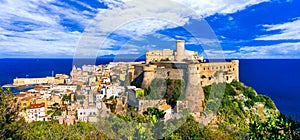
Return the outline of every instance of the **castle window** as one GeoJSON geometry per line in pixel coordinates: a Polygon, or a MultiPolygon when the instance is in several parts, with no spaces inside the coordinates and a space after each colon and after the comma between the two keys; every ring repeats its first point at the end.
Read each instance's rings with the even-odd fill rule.
{"type": "Polygon", "coordinates": [[[233,72],[235,70],[233,67],[233,72]]]}

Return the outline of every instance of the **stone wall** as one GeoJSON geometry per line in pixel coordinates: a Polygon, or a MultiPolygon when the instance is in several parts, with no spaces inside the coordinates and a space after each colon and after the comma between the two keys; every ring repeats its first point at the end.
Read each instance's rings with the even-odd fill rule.
{"type": "Polygon", "coordinates": [[[152,61],[153,61],[160,62],[158,61],[169,59],[167,60],[173,61],[175,60],[174,55],[174,50],[166,49],[164,50],[154,50],[146,52],[146,63],[148,63],[152,61]]]}
{"type": "Polygon", "coordinates": [[[157,108],[162,105],[165,104],[166,104],[166,100],[165,99],[157,100],[145,100],[141,99],[137,102],[139,102],[138,112],[141,114],[146,111],[147,111],[147,108],[153,107],[157,108]]]}

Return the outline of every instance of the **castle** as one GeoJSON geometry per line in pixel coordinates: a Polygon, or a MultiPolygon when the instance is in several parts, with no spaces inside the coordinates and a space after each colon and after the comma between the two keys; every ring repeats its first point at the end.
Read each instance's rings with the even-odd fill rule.
{"type": "Polygon", "coordinates": [[[184,60],[190,60],[199,61],[203,61],[203,56],[198,56],[198,53],[193,51],[185,50],[184,43],[185,43],[184,40],[177,40],[176,43],[176,51],[168,49],[160,50],[153,50],[146,52],[146,63],[164,61],[176,61],[180,62],[184,60]]]}
{"type": "Polygon", "coordinates": [[[229,83],[233,80],[239,81],[239,60],[232,60],[228,62],[213,62],[211,63],[205,62],[202,56],[198,56],[197,52],[185,50],[185,42],[182,40],[177,40],[176,43],[176,50],[153,50],[146,52],[146,64],[139,64],[132,66],[129,70],[129,78],[132,84],[138,87],[147,89],[151,83],[152,80],[156,78],[168,79],[179,80],[184,80],[186,85],[185,93],[187,104],[181,105],[177,104],[180,106],[184,106],[190,109],[192,113],[199,114],[203,112],[203,108],[202,104],[204,100],[204,94],[202,88],[204,86],[210,85],[213,83],[225,82],[229,83]]]}

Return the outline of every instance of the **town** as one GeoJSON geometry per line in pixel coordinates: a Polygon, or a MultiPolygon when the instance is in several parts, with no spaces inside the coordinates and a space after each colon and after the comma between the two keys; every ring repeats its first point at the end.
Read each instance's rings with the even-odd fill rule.
{"type": "Polygon", "coordinates": [[[141,114],[150,107],[154,107],[161,111],[165,112],[164,120],[168,120],[186,108],[190,109],[191,113],[194,117],[199,117],[203,111],[203,105],[204,95],[202,87],[210,85],[213,83],[225,82],[229,83],[234,80],[239,81],[239,60],[232,60],[228,62],[206,62],[197,52],[185,50],[185,42],[179,39],[176,43],[176,50],[165,49],[163,50],[151,50],[146,53],[146,61],[142,62],[110,62],[109,64],[97,65],[84,65],[80,67],[73,66],[72,70],[69,75],[63,74],[57,74],[54,76],[42,78],[15,78],[12,84],[17,87],[32,85],[36,85],[35,87],[26,91],[16,95],[20,108],[20,115],[24,117],[27,122],[57,120],[61,124],[71,125],[79,121],[90,122],[97,122],[99,118],[100,112],[108,114],[125,114],[129,106],[138,108],[137,112],[141,114]],[[185,100],[173,100],[163,97],[154,97],[150,95],[158,93],[149,93],[152,83],[157,79],[162,79],[176,82],[181,81],[182,88],[181,91],[185,96],[185,100]]]}

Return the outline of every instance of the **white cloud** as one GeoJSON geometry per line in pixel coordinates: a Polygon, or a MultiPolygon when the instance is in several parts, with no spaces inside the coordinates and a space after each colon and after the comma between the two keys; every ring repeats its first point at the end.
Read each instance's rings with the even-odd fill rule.
{"type": "MultiPolygon", "coordinates": [[[[249,6],[263,2],[268,0],[239,0],[234,1],[226,0],[213,0],[209,1],[203,0],[182,0],[166,1],[168,0],[159,1],[147,0],[143,1],[137,0],[133,1],[127,0],[98,0],[108,5],[109,9],[96,9],[83,2],[77,1],[73,1],[90,10],[88,11],[81,11],[67,2],[55,0],[31,0],[26,1],[6,0],[0,2],[0,47],[4,48],[0,56],[5,57],[5,53],[21,53],[38,57],[54,57],[58,54],[66,54],[65,56],[72,56],[78,41],[81,39],[81,45],[85,46],[83,50],[77,49],[89,56],[90,51],[97,52],[99,45],[105,44],[104,47],[109,48],[115,44],[117,40],[109,39],[105,41],[106,37],[113,31],[120,36],[127,36],[131,38],[138,38],[145,35],[151,34],[155,34],[156,31],[181,26],[188,23],[190,19],[199,16],[204,17],[218,13],[222,14],[233,13],[239,10],[242,10],[249,6]],[[97,27],[86,32],[94,32],[98,34],[94,36],[81,37],[79,32],[75,30],[84,29],[89,23],[91,19],[95,17],[97,11],[99,13],[90,27],[97,27]],[[79,26],[75,29],[69,29],[73,26],[79,26]],[[69,24],[61,24],[66,22],[67,20],[69,24]]],[[[110,53],[114,50],[110,50],[105,53],[110,53]]],[[[167,41],[172,39],[164,37],[167,41]]]]}
{"type": "Polygon", "coordinates": [[[8,0],[0,2],[0,47],[3,51],[1,53],[1,57],[17,57],[18,54],[23,57],[72,57],[76,46],[81,34],[79,31],[74,30],[74,31],[67,29],[68,28],[61,23],[66,21],[64,20],[69,20],[71,24],[84,28],[89,22],[91,16],[97,14],[87,11],[81,11],[63,2],[52,0],[33,0],[23,1],[8,0]],[[10,56],[15,55],[17,56],[10,56]]]}
{"type": "Polygon", "coordinates": [[[300,38],[300,18],[295,18],[297,19],[293,21],[280,24],[268,25],[263,25],[263,26],[267,32],[272,31],[279,31],[279,33],[275,34],[263,35],[256,38],[255,40],[299,40],[300,38]]]}
{"type": "Polygon", "coordinates": [[[234,0],[236,1],[228,0],[209,0],[211,1],[203,0],[165,0],[157,2],[158,1],[148,0],[141,1],[137,0],[117,0],[113,1],[109,0],[99,0],[99,1],[112,6],[110,10],[105,13],[101,14],[96,17],[98,27],[103,27],[102,32],[111,32],[116,29],[110,27],[124,27],[121,25],[124,21],[131,22],[129,26],[127,22],[124,29],[125,29],[131,32],[134,31],[145,33],[152,33],[157,30],[162,29],[170,28],[185,25],[189,20],[189,18],[197,16],[204,17],[216,14],[216,13],[225,14],[237,12],[238,10],[242,10],[249,6],[268,1],[269,0],[234,0]],[[153,22],[146,20],[147,21],[139,20],[142,18],[149,18],[153,22]]]}
{"type": "MultiPolygon", "coordinates": [[[[141,36],[145,36],[151,34],[155,34],[159,30],[163,30],[176,27],[185,25],[189,22],[191,18],[197,18],[209,16],[218,13],[222,14],[233,13],[239,10],[242,10],[249,6],[263,2],[268,0],[241,0],[237,1],[221,0],[213,0],[209,1],[203,0],[165,0],[157,2],[158,1],[148,0],[141,1],[139,0],[114,0],[116,1],[98,0],[108,5],[111,9],[97,15],[95,19],[90,25],[86,32],[90,35],[94,33],[100,34],[104,35],[97,38],[93,38],[100,42],[93,45],[92,48],[100,47],[99,46],[103,41],[100,40],[107,37],[112,32],[121,36],[125,36],[131,38],[135,38],[141,36]]],[[[94,55],[95,52],[89,52],[94,55]]]]}
{"type": "Polygon", "coordinates": [[[236,53],[235,53],[231,55],[237,57],[242,58],[270,58],[274,59],[289,58],[300,58],[300,42],[296,42],[294,43],[282,43],[273,45],[259,46],[247,46],[241,47],[239,51],[236,53]]]}

